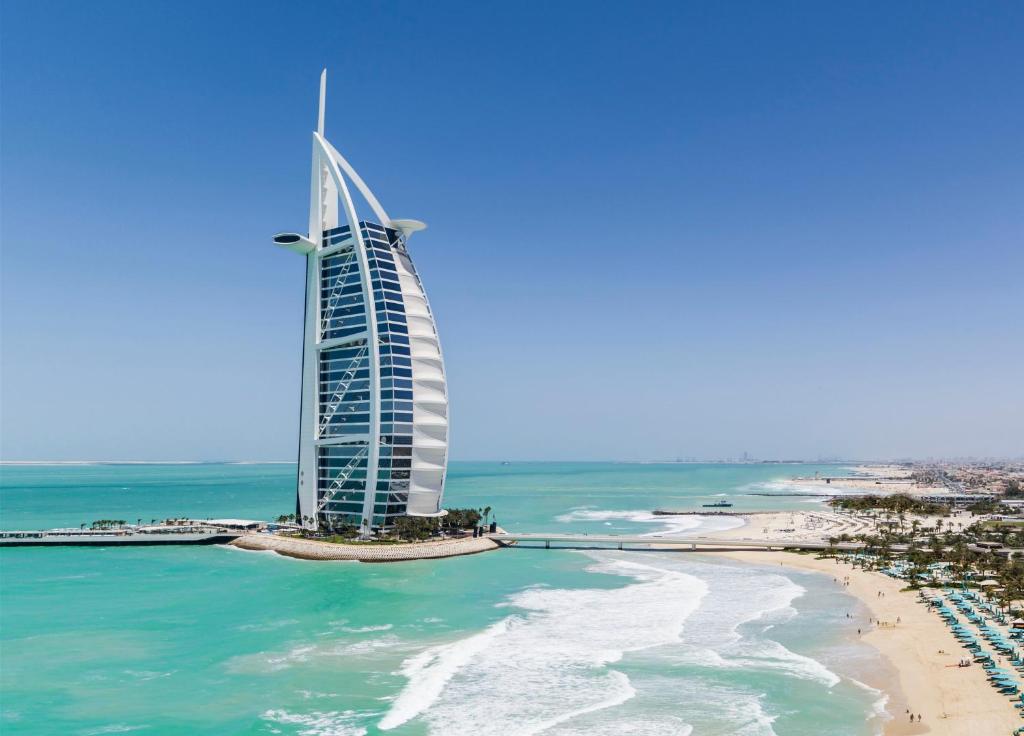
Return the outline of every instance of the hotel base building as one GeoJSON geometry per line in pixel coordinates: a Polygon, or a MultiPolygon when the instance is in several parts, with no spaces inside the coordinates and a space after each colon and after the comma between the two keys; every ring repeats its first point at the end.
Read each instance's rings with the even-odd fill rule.
{"type": "Polygon", "coordinates": [[[426,227],[420,221],[391,219],[355,170],[323,136],[326,72],[321,77],[319,123],[313,138],[310,217],[308,236],[288,232],[274,237],[276,244],[306,257],[306,284],[296,513],[306,527],[320,530],[356,526],[363,534],[391,525],[398,516],[439,516],[446,477],[448,441],[448,405],[444,366],[434,318],[407,246],[411,234],[426,227]],[[359,220],[351,190],[361,194],[374,217],[359,220]]]}

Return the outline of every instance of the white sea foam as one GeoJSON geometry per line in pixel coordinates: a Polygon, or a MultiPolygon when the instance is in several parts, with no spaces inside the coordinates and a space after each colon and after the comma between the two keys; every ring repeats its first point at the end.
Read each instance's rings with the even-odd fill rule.
{"type": "MultiPolygon", "coordinates": [[[[793,480],[759,481],[742,486],[738,489],[738,493],[748,493],[788,495],[835,496],[851,494],[855,495],[862,494],[867,490],[871,490],[871,486],[866,483],[863,489],[859,487],[824,485],[809,483],[793,480]]],[[[806,502],[823,502],[822,498],[806,502]]],[[[865,477],[866,481],[871,480],[865,477]]]]}
{"type": "Polygon", "coordinates": [[[452,677],[475,657],[484,651],[493,640],[505,634],[516,621],[516,617],[509,617],[490,626],[482,632],[453,643],[430,648],[407,660],[402,666],[401,673],[411,681],[395,700],[390,710],[380,722],[379,727],[384,730],[392,729],[406,722],[427,708],[436,701],[452,677]]]}
{"type": "Polygon", "coordinates": [[[587,722],[585,725],[561,724],[556,728],[549,730],[545,736],[690,736],[693,732],[693,726],[676,717],[649,713],[624,715],[617,718],[610,718],[598,723],[587,722]]]}
{"type": "Polygon", "coordinates": [[[734,648],[727,660],[727,666],[746,669],[773,670],[783,672],[795,678],[816,681],[830,688],[840,683],[840,677],[829,669],[822,663],[814,659],[794,652],[777,642],[770,640],[762,640],[734,648]]]}
{"type": "Polygon", "coordinates": [[[703,691],[704,704],[708,711],[707,715],[712,721],[729,724],[728,731],[722,731],[732,736],[776,736],[773,725],[778,716],[767,713],[764,707],[764,696],[731,690],[705,687],[703,691]]]}
{"type": "Polygon", "coordinates": [[[684,622],[698,606],[708,587],[692,575],[612,558],[593,566],[592,571],[632,577],[634,584],[610,589],[571,589],[529,588],[511,597],[505,605],[523,611],[507,617],[471,637],[433,647],[407,660],[401,670],[409,682],[378,726],[387,731],[419,716],[428,723],[431,735],[468,730],[482,734],[525,736],[544,732],[589,713],[621,706],[637,694],[626,675],[607,666],[620,660],[624,654],[678,642],[684,622]]]}
{"type": "Polygon", "coordinates": [[[297,732],[299,736],[364,736],[367,732],[366,728],[360,726],[355,722],[366,717],[352,710],[342,711],[316,711],[309,713],[291,713],[282,709],[272,709],[265,712],[260,716],[263,720],[273,723],[295,725],[300,727],[297,732]]]}
{"type": "Polygon", "coordinates": [[[645,524],[659,524],[659,530],[646,533],[641,536],[669,535],[678,535],[697,532],[702,533],[734,528],[744,525],[742,519],[730,516],[672,515],[656,515],[649,511],[639,510],[603,510],[579,507],[556,517],[557,521],[564,523],[583,522],[604,522],[608,525],[615,521],[621,521],[645,524]]]}
{"type": "Polygon", "coordinates": [[[295,666],[328,658],[345,657],[356,657],[373,655],[380,651],[399,647],[403,643],[396,635],[389,634],[384,636],[353,642],[326,642],[296,646],[284,652],[263,652],[235,657],[228,661],[227,666],[230,671],[247,673],[285,670],[295,666]]]}
{"type": "Polygon", "coordinates": [[[876,722],[876,734],[879,736],[884,732],[885,725],[888,721],[893,719],[893,715],[886,709],[889,701],[889,695],[860,681],[853,678],[848,678],[851,683],[875,696],[871,710],[868,715],[868,722],[876,722]]]}
{"type": "Polygon", "coordinates": [[[141,681],[145,681],[164,678],[173,675],[177,670],[166,671],[150,670],[124,670],[124,674],[141,681]]]}
{"type": "Polygon", "coordinates": [[[359,627],[348,627],[342,626],[339,630],[351,633],[363,633],[385,631],[392,629],[393,625],[389,623],[388,624],[374,625],[370,625],[359,627]]]}
{"type": "Polygon", "coordinates": [[[701,610],[694,616],[684,641],[690,646],[680,653],[680,660],[703,667],[771,671],[777,671],[795,678],[818,682],[828,688],[834,687],[841,678],[817,660],[794,652],[764,635],[772,626],[789,620],[797,614],[791,603],[806,592],[804,588],[786,577],[773,573],[753,573],[749,568],[716,565],[706,566],[708,578],[712,583],[712,591],[701,610]],[[765,623],[759,632],[749,631],[741,632],[741,627],[758,621],[765,623]]]}
{"type": "Polygon", "coordinates": [[[240,631],[245,631],[266,632],[298,624],[300,622],[296,619],[279,619],[275,620],[257,623],[245,624],[236,627],[240,631]]]}
{"type": "Polygon", "coordinates": [[[311,699],[334,698],[340,697],[338,693],[333,693],[321,692],[306,690],[299,690],[298,692],[303,698],[308,700],[311,699]]]}

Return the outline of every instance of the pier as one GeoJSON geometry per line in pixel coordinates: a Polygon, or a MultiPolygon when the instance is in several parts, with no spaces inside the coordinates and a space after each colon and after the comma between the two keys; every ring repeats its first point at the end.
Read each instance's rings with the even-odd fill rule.
{"type": "Polygon", "coordinates": [[[27,531],[9,530],[0,531],[0,548],[11,547],[102,546],[211,545],[229,543],[246,532],[242,530],[210,526],[193,526],[187,527],[135,528],[89,530],[71,529],[36,530],[27,531]]]}
{"type": "Polygon", "coordinates": [[[628,549],[675,548],[705,551],[731,549],[750,549],[771,551],[786,550],[822,550],[855,551],[864,547],[862,542],[840,542],[833,545],[824,540],[802,540],[780,539],[748,540],[724,539],[708,537],[638,536],[623,535],[518,533],[503,532],[486,535],[503,546],[511,545],[533,547],[542,544],[546,550],[556,545],[571,549],[606,549],[610,547],[622,550],[628,549]]]}

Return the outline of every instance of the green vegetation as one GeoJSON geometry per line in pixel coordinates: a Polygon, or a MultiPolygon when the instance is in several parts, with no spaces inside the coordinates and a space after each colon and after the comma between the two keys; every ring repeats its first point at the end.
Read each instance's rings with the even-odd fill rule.
{"type": "Polygon", "coordinates": [[[981,521],[967,525],[951,520],[937,519],[934,526],[925,526],[920,519],[908,519],[900,513],[898,524],[881,526],[874,533],[838,536],[828,539],[832,547],[826,553],[826,557],[838,554],[834,546],[841,542],[862,541],[864,548],[848,560],[868,570],[887,570],[895,563],[906,565],[902,574],[912,589],[927,585],[950,584],[973,588],[983,579],[995,579],[999,585],[986,591],[1008,608],[1011,602],[1024,600],[1024,555],[1018,555],[1017,550],[1024,552],[1024,522],[981,521]]]}
{"type": "MultiPolygon", "coordinates": [[[[478,525],[482,518],[482,510],[471,509],[447,509],[448,513],[443,519],[444,527],[451,530],[471,529],[478,525]]],[[[488,514],[491,507],[487,507],[488,514]]]]}
{"type": "Polygon", "coordinates": [[[1002,528],[1024,528],[1024,519],[1019,520],[991,520],[978,523],[981,529],[988,530],[998,530],[1002,528]]]}
{"type": "Polygon", "coordinates": [[[418,517],[403,516],[396,519],[391,531],[391,535],[400,540],[413,541],[425,540],[437,534],[439,519],[418,517]]]}
{"type": "Polygon", "coordinates": [[[829,502],[833,507],[856,511],[871,511],[878,510],[888,512],[892,514],[902,514],[913,513],[925,515],[934,515],[949,516],[949,507],[943,504],[931,503],[903,494],[894,494],[885,496],[874,495],[854,496],[841,496],[833,499],[829,502]]]}
{"type": "Polygon", "coordinates": [[[982,500],[970,505],[965,509],[973,514],[990,514],[999,513],[1001,510],[1001,504],[997,501],[982,500]]]}
{"type": "MultiPolygon", "coordinates": [[[[90,528],[93,530],[104,530],[122,528],[127,524],[127,520],[111,520],[103,519],[103,520],[92,521],[90,528]]],[[[84,527],[84,524],[80,526],[84,527]]]]}
{"type": "MultiPolygon", "coordinates": [[[[363,544],[368,542],[390,544],[419,541],[439,537],[441,533],[449,534],[460,534],[478,527],[483,520],[485,526],[493,508],[489,506],[481,509],[464,508],[460,509],[447,509],[447,516],[434,518],[407,516],[398,517],[392,527],[383,532],[377,531],[370,540],[368,534],[360,535],[360,528],[354,524],[340,523],[314,532],[307,529],[296,530],[295,536],[342,544],[363,544]]],[[[297,523],[312,527],[312,517],[290,515],[279,515],[276,520],[278,524],[297,523]]]]}

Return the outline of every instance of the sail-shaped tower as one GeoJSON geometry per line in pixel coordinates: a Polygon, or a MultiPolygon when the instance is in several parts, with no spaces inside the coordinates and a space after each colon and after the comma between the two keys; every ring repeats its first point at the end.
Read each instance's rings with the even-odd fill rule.
{"type": "Polygon", "coordinates": [[[444,366],[436,326],[423,286],[406,247],[411,234],[426,227],[421,221],[390,218],[369,188],[344,157],[324,137],[326,70],[321,75],[318,127],[312,136],[311,198],[308,235],[287,232],[274,237],[275,244],[306,257],[306,281],[296,513],[306,527],[316,529],[357,526],[363,535],[391,525],[398,516],[439,516],[446,477],[448,442],[448,403],[444,366]],[[374,217],[360,220],[352,193],[357,190],[374,217]]]}

